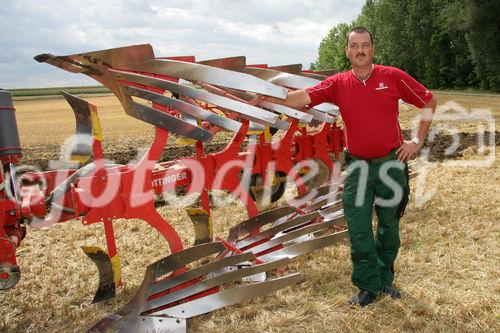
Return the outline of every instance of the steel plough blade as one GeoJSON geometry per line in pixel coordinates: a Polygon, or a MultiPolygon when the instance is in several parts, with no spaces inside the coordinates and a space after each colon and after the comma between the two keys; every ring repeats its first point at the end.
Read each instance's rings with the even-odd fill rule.
{"type": "Polygon", "coordinates": [[[73,73],[78,74],[80,73],[88,75],[95,75],[100,73],[89,67],[62,57],[55,56],[51,54],[40,54],[36,56],[35,55],[34,59],[39,62],[44,62],[64,70],[73,73]]]}
{"type": "Polygon", "coordinates": [[[116,48],[87,52],[84,53],[65,56],[67,58],[84,65],[101,64],[109,68],[123,68],[141,62],[147,61],[155,58],[154,52],[152,46],[149,44],[140,44],[138,45],[134,45],[116,48]]]}
{"type": "Polygon", "coordinates": [[[339,109],[336,105],[328,103],[321,103],[323,104],[315,105],[313,109],[320,111],[333,116],[338,116],[339,114],[339,109]]]}
{"type": "Polygon", "coordinates": [[[151,333],[155,332],[168,333],[187,333],[187,324],[185,319],[175,318],[170,318],[162,316],[122,316],[113,314],[105,317],[93,327],[88,330],[89,333],[108,332],[133,333],[151,333]]]}
{"type": "Polygon", "coordinates": [[[318,212],[308,213],[310,214],[300,215],[287,220],[285,220],[281,223],[276,223],[271,227],[255,235],[248,236],[237,241],[235,245],[240,249],[244,249],[250,245],[254,244],[266,239],[270,239],[280,232],[302,225],[306,223],[311,222],[321,216],[318,212]]]}
{"type": "Polygon", "coordinates": [[[151,45],[147,44],[143,44],[103,50],[63,56],[56,56],[49,54],[41,54],[34,57],[37,62],[44,62],[73,73],[80,73],[85,74],[93,78],[102,83],[107,87],[113,90],[107,77],[103,77],[104,71],[108,68],[122,68],[138,62],[142,62],[156,58],[151,45]]]}
{"type": "Polygon", "coordinates": [[[318,187],[313,188],[307,192],[299,195],[287,201],[287,204],[299,208],[304,207],[311,204],[310,202],[320,197],[328,195],[343,190],[343,185],[346,179],[346,175],[341,175],[333,178],[329,180],[327,184],[323,184],[318,187]]]}
{"type": "Polygon", "coordinates": [[[194,126],[198,126],[198,119],[190,115],[185,113],[181,113],[180,118],[187,122],[188,123],[194,126]]]}
{"type": "MultiPolygon", "coordinates": [[[[149,300],[145,305],[143,311],[153,311],[153,313],[159,315],[163,314],[168,315],[173,315],[170,308],[164,309],[158,311],[154,310],[181,300],[222,285],[239,281],[244,277],[261,273],[274,270],[284,266],[291,261],[287,258],[280,260],[271,262],[247,267],[231,271],[217,275],[217,276],[204,279],[197,283],[182,289],[175,291],[163,296],[149,300]]],[[[195,315],[206,313],[207,312],[198,312],[200,309],[193,309],[194,306],[186,304],[182,307],[189,308],[184,311],[186,317],[179,317],[182,318],[188,318],[195,315]],[[195,314],[189,315],[190,311],[195,314]]],[[[214,310],[226,306],[222,305],[212,309],[214,310]]],[[[197,303],[203,303],[206,301],[202,299],[197,303]]],[[[206,304],[209,306],[213,306],[213,304],[206,304]]],[[[179,316],[180,314],[175,315],[179,316]]]]}
{"type": "Polygon", "coordinates": [[[320,231],[325,231],[335,225],[338,226],[345,225],[345,221],[343,214],[339,214],[338,217],[322,221],[310,223],[311,224],[306,223],[275,234],[270,240],[254,246],[247,246],[246,248],[254,253],[258,257],[259,257],[267,253],[274,252],[271,250],[280,248],[286,245],[286,243],[300,239],[297,241],[303,241],[299,237],[319,232],[320,231]]]}
{"type": "Polygon", "coordinates": [[[333,123],[335,120],[335,118],[327,114],[320,111],[318,111],[317,106],[314,108],[310,108],[308,111],[308,113],[312,115],[314,119],[320,122],[322,122],[333,123]]]}
{"type": "Polygon", "coordinates": [[[321,81],[322,81],[329,77],[326,75],[320,74],[316,72],[300,72],[302,73],[298,73],[298,75],[306,77],[315,79],[321,81]]]}
{"type": "MultiPolygon", "coordinates": [[[[285,115],[292,118],[297,119],[302,122],[309,123],[313,119],[312,115],[283,105],[272,103],[266,101],[262,101],[259,105],[271,111],[285,115]]],[[[244,100],[249,101],[256,97],[255,95],[235,90],[234,89],[224,88],[224,90],[235,96],[244,100]]]]}
{"type": "Polygon", "coordinates": [[[148,295],[149,296],[160,293],[161,291],[173,288],[197,278],[210,275],[216,276],[218,272],[221,272],[225,267],[238,265],[242,263],[247,263],[256,259],[255,254],[248,252],[225,258],[222,260],[215,260],[196,268],[190,270],[182,274],[172,278],[159,281],[150,287],[148,295]]]}
{"type": "Polygon", "coordinates": [[[265,101],[262,101],[259,105],[263,107],[278,113],[280,113],[287,116],[298,120],[305,123],[309,123],[314,117],[314,115],[296,110],[292,108],[277,104],[265,101]]]}
{"type": "Polygon", "coordinates": [[[57,57],[47,54],[36,56],[35,59],[41,62],[45,62],[74,73],[82,73],[87,75],[100,82],[110,89],[118,98],[122,104],[127,114],[138,119],[149,123],[157,127],[165,129],[175,133],[189,138],[206,142],[210,141],[213,138],[211,133],[188,122],[152,108],[135,102],[128,96],[124,95],[123,90],[116,78],[109,70],[113,68],[126,68],[133,67],[139,62],[151,61],[155,59],[152,47],[148,44],[144,44],[106,50],[57,57]]]}
{"type": "Polygon", "coordinates": [[[346,230],[345,230],[331,234],[322,236],[301,242],[296,243],[273,252],[271,252],[260,257],[261,259],[266,261],[277,260],[284,257],[289,258],[294,258],[301,255],[313,252],[313,251],[333,245],[344,240],[348,238],[348,231],[346,230]]]}
{"type": "Polygon", "coordinates": [[[301,76],[270,69],[251,67],[246,67],[243,72],[257,77],[269,82],[290,88],[297,89],[304,89],[315,85],[321,81],[301,76]]]}
{"type": "Polygon", "coordinates": [[[184,267],[187,265],[214,254],[216,254],[225,249],[223,245],[219,242],[217,243],[209,243],[203,244],[172,254],[149,265],[146,270],[145,276],[141,285],[132,299],[121,309],[116,313],[118,316],[125,317],[131,316],[136,317],[140,315],[149,295],[150,288],[158,278],[184,267]]]}
{"type": "Polygon", "coordinates": [[[210,132],[181,119],[164,112],[160,111],[148,106],[136,102],[132,102],[129,108],[125,109],[125,112],[129,115],[160,128],[166,129],[172,132],[186,137],[205,142],[211,141],[213,135],[210,132]]]}
{"type": "Polygon", "coordinates": [[[192,117],[206,121],[212,124],[230,131],[237,132],[243,124],[228,118],[223,117],[215,113],[206,110],[196,105],[191,104],[178,99],[172,98],[153,92],[143,89],[137,88],[130,86],[124,86],[123,88],[125,93],[130,96],[134,96],[162,105],[173,108],[192,117]]]}
{"type": "MultiPolygon", "coordinates": [[[[269,69],[246,67],[242,72],[258,77],[271,83],[290,88],[297,89],[305,89],[314,86],[322,81],[322,80],[315,79],[308,77],[269,69]]],[[[338,107],[332,104],[328,103],[322,103],[322,104],[315,106],[314,109],[323,112],[333,115],[338,115],[338,107]]]]}
{"type": "Polygon", "coordinates": [[[208,257],[221,251],[225,248],[220,242],[199,245],[171,255],[148,266],[143,282],[133,299],[119,311],[115,314],[107,316],[91,328],[89,332],[104,332],[108,330],[122,332],[136,332],[142,330],[168,332],[186,332],[186,319],[256,297],[266,295],[301,280],[300,274],[294,274],[257,283],[234,285],[247,276],[260,273],[267,273],[287,264],[291,261],[287,258],[257,265],[250,264],[257,258],[249,252],[211,261],[208,257]],[[181,274],[164,276],[181,267],[186,268],[181,274]],[[244,268],[228,271],[224,269],[234,265],[245,265],[244,268]],[[200,265],[191,269],[185,266],[200,260],[200,265]]]}
{"type": "Polygon", "coordinates": [[[186,304],[179,305],[163,311],[165,314],[176,317],[187,318],[203,314],[231,305],[243,302],[252,298],[268,295],[280,289],[303,281],[303,276],[299,273],[295,273],[286,276],[268,280],[263,282],[246,285],[223,291],[206,297],[202,299],[198,299],[186,304]]]}
{"type": "Polygon", "coordinates": [[[244,56],[238,56],[234,57],[231,57],[212,59],[207,60],[199,61],[197,63],[209,66],[225,69],[238,71],[246,67],[246,57],[244,56]]]}
{"type": "Polygon", "coordinates": [[[302,64],[288,64],[290,65],[286,65],[274,66],[268,67],[268,69],[283,72],[293,74],[297,74],[301,73],[302,69],[302,64]]]}
{"type": "Polygon", "coordinates": [[[339,71],[339,70],[332,69],[329,69],[325,70],[315,70],[314,73],[316,74],[323,75],[329,77],[327,76],[332,76],[340,72],[339,71]]]}
{"type": "Polygon", "coordinates": [[[318,197],[309,203],[306,207],[302,208],[302,212],[309,213],[314,211],[331,207],[336,205],[341,207],[343,201],[341,200],[343,192],[339,191],[337,192],[329,193],[323,196],[318,197]]]}
{"type": "Polygon", "coordinates": [[[161,74],[196,82],[200,81],[218,86],[253,92],[282,99],[286,99],[286,89],[248,74],[222,69],[195,63],[191,63],[173,60],[163,59],[156,59],[136,64],[132,67],[124,67],[136,70],[151,73],[161,74]]]}
{"type": "Polygon", "coordinates": [[[263,226],[274,222],[278,219],[283,217],[288,216],[297,212],[297,208],[290,206],[285,206],[274,209],[266,211],[246,220],[231,228],[229,232],[228,241],[233,242],[240,238],[260,229],[263,226]]]}
{"type": "Polygon", "coordinates": [[[210,103],[239,114],[246,119],[260,123],[267,126],[274,124],[278,118],[278,116],[272,113],[250,105],[245,103],[242,103],[232,99],[221,96],[199,89],[176,83],[170,81],[134,73],[124,72],[125,71],[110,70],[115,74],[117,79],[137,83],[170,91],[174,93],[210,103]]]}
{"type": "MultiPolygon", "coordinates": [[[[342,208],[342,194],[341,185],[346,178],[342,176],[333,179],[330,184],[314,189],[307,193],[290,200],[291,205],[282,207],[262,214],[268,213],[262,224],[250,219],[237,225],[230,230],[228,241],[235,248],[232,253],[247,252],[253,252],[260,260],[271,261],[287,257],[292,258],[341,241],[347,236],[346,230],[338,231],[347,228],[342,208]],[[266,224],[271,224],[267,229],[259,230],[266,224]],[[273,214],[281,211],[281,214],[273,214]]],[[[226,256],[231,254],[230,251],[226,251],[221,255],[226,256]]]]}
{"type": "MultiPolygon", "coordinates": [[[[341,206],[335,209],[330,211],[328,209],[315,211],[308,214],[293,217],[277,222],[269,228],[257,234],[248,236],[237,240],[231,243],[239,251],[245,253],[249,252],[254,253],[261,260],[270,262],[284,258],[293,258],[333,244],[339,242],[347,237],[347,230],[337,231],[339,228],[344,229],[346,225],[341,206]]],[[[224,255],[231,255],[225,251],[224,255]]]]}

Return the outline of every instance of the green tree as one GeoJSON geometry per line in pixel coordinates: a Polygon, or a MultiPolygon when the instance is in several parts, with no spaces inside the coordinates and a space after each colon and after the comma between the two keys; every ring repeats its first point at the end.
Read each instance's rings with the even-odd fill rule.
{"type": "Polygon", "coordinates": [[[317,61],[311,67],[321,69],[334,67],[343,70],[349,68],[349,63],[344,53],[345,39],[348,30],[355,25],[365,26],[373,33],[376,52],[375,62],[403,69],[431,88],[458,88],[473,86],[500,92],[500,26],[498,22],[500,8],[495,0],[367,0],[358,18],[350,24],[340,24],[332,28],[320,44],[317,61]]]}
{"type": "Polygon", "coordinates": [[[474,71],[481,87],[490,90],[500,91],[500,27],[498,20],[500,13],[500,7],[497,1],[477,1],[467,0],[465,3],[465,23],[461,28],[464,33],[470,53],[471,58],[474,65],[474,71]]]}
{"type": "Polygon", "coordinates": [[[345,54],[346,35],[353,25],[342,23],[331,29],[327,35],[321,41],[318,51],[319,55],[317,60],[311,65],[311,69],[337,69],[343,71],[348,69],[350,65],[349,61],[345,54]]]}

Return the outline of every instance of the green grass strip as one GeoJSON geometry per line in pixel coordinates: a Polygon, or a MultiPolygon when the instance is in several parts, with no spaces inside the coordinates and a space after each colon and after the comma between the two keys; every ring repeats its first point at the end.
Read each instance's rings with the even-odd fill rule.
{"type": "Polygon", "coordinates": [[[112,93],[109,89],[103,86],[80,86],[78,87],[62,87],[40,88],[34,88],[12,89],[7,89],[13,97],[19,97],[38,96],[61,95],[61,90],[67,92],[71,94],[93,94],[112,93]]]}

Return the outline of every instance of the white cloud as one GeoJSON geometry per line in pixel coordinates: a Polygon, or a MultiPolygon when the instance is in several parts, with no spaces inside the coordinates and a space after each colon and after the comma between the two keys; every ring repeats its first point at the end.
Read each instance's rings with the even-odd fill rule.
{"type": "Polygon", "coordinates": [[[0,9],[0,19],[2,26],[0,33],[0,87],[4,88],[94,84],[94,81],[81,76],[68,73],[45,64],[39,64],[32,59],[36,54],[45,53],[60,55],[91,51],[135,44],[149,43],[153,45],[156,56],[195,55],[197,60],[238,55],[246,55],[248,63],[268,63],[274,65],[289,63],[302,63],[307,66],[316,59],[319,43],[331,27],[341,22],[350,22],[359,14],[364,1],[358,0],[348,2],[337,0],[273,0],[269,1],[243,0],[121,0],[104,1],[48,0],[41,2],[25,0],[3,0],[0,9]]]}

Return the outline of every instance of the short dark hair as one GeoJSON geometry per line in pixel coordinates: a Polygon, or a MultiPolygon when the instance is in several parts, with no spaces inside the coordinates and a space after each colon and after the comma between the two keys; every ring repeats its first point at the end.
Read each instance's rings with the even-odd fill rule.
{"type": "Polygon", "coordinates": [[[346,37],[346,47],[348,44],[349,37],[352,32],[359,33],[363,33],[367,32],[369,33],[372,45],[373,45],[373,36],[371,32],[366,28],[361,26],[356,26],[352,28],[351,28],[348,33],[346,37]]]}

